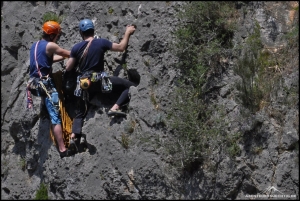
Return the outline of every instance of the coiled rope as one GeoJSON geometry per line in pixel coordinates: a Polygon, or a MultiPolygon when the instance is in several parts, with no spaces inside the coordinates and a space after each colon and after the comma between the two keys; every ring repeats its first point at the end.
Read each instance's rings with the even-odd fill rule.
{"type": "MultiPolygon", "coordinates": [[[[58,71],[52,74],[53,80],[55,84],[59,97],[59,106],[62,124],[62,130],[64,143],[67,148],[69,146],[69,142],[72,131],[72,125],[73,121],[72,120],[68,114],[65,107],[64,97],[62,89],[62,71],[58,71]]],[[[50,127],[50,136],[54,144],[56,145],[55,137],[54,136],[52,132],[52,130],[50,127]]]]}

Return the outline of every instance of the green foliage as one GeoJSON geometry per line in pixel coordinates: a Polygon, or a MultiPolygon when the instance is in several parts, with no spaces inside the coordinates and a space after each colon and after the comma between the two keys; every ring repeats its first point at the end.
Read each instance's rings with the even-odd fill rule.
{"type": "Polygon", "coordinates": [[[203,1],[198,2],[192,2],[187,5],[183,12],[179,12],[178,16],[181,20],[182,24],[180,24],[175,32],[176,41],[173,45],[174,54],[180,58],[177,66],[182,72],[185,77],[189,79],[189,84],[199,87],[204,82],[199,77],[203,78],[208,69],[209,68],[217,68],[217,61],[223,56],[225,48],[232,48],[231,40],[235,28],[232,20],[231,19],[234,14],[234,4],[231,2],[203,1]]]}
{"type": "Polygon", "coordinates": [[[233,158],[239,155],[241,151],[239,145],[238,147],[238,143],[241,137],[241,133],[236,133],[232,135],[227,135],[226,139],[227,145],[227,151],[232,158],[233,158]]]}
{"type": "Polygon", "coordinates": [[[155,116],[155,120],[154,121],[156,126],[164,126],[162,127],[166,126],[166,121],[164,115],[163,115],[160,113],[159,113],[155,116]]]}
{"type": "Polygon", "coordinates": [[[35,201],[36,200],[48,200],[48,193],[47,186],[43,183],[41,183],[40,187],[36,193],[35,201]]]}
{"type": "Polygon", "coordinates": [[[119,32],[114,32],[114,36],[118,36],[119,34],[119,32]]]}
{"type": "Polygon", "coordinates": [[[131,120],[126,123],[128,124],[125,124],[124,129],[126,133],[133,133],[136,127],[137,123],[135,120],[131,120]]]}
{"type": "Polygon", "coordinates": [[[149,67],[150,66],[150,62],[148,58],[147,61],[145,58],[144,62],[145,66],[149,67]]]}
{"type": "Polygon", "coordinates": [[[140,136],[139,139],[141,143],[150,143],[152,138],[152,136],[140,136]]]}
{"type": "Polygon", "coordinates": [[[182,169],[189,171],[194,171],[201,163],[210,163],[209,158],[214,150],[218,149],[223,146],[223,141],[225,141],[225,137],[224,129],[228,123],[224,121],[224,117],[223,109],[216,106],[210,107],[202,100],[196,96],[192,96],[196,92],[189,93],[193,90],[189,90],[177,89],[182,91],[178,94],[183,94],[182,97],[178,96],[174,101],[177,107],[173,108],[173,113],[171,113],[172,119],[173,120],[171,124],[177,135],[172,138],[167,146],[167,148],[172,156],[174,165],[182,169]]]}
{"type": "Polygon", "coordinates": [[[239,155],[241,151],[238,145],[239,144],[234,143],[232,144],[231,145],[228,149],[228,152],[229,154],[232,158],[239,155]]]}
{"type": "Polygon", "coordinates": [[[123,133],[122,132],[121,138],[121,142],[122,146],[126,149],[128,149],[129,145],[129,139],[128,135],[127,135],[123,133]]]}
{"type": "Polygon", "coordinates": [[[159,83],[159,79],[156,77],[152,75],[151,76],[150,80],[151,78],[150,82],[152,87],[153,87],[159,83]]]}
{"type": "MultiPolygon", "coordinates": [[[[239,75],[242,79],[237,84],[237,88],[240,93],[239,97],[242,104],[253,112],[257,112],[269,103],[271,94],[284,86],[280,86],[282,74],[281,69],[283,65],[286,71],[293,71],[294,66],[297,66],[299,61],[299,26],[297,23],[293,29],[284,36],[284,38],[288,43],[285,48],[278,47],[275,52],[263,47],[260,37],[260,28],[257,22],[253,33],[248,38],[245,46],[240,49],[244,53],[237,63],[234,69],[235,73],[239,75]]],[[[286,99],[288,105],[295,105],[297,102],[298,89],[298,85],[297,87],[286,90],[288,95],[286,99]]]]}
{"type": "MultiPolygon", "coordinates": [[[[293,27],[284,37],[284,38],[287,42],[287,43],[286,47],[281,51],[282,58],[281,56],[280,60],[282,64],[283,65],[287,65],[285,64],[291,63],[292,60],[294,60],[295,64],[300,64],[299,63],[299,20],[297,20],[296,22],[295,20],[295,25],[293,27]]],[[[299,16],[299,12],[297,9],[297,13],[299,16]]],[[[296,66],[298,65],[294,65],[296,66]]]]}
{"type": "Polygon", "coordinates": [[[182,12],[177,13],[180,21],[174,33],[175,40],[171,48],[179,60],[176,66],[182,73],[182,77],[178,81],[178,90],[176,91],[172,109],[169,114],[169,120],[174,131],[174,135],[167,146],[169,153],[173,156],[172,160],[175,166],[185,170],[192,171],[205,161],[209,163],[209,157],[215,149],[219,149],[221,142],[225,140],[224,128],[227,124],[224,120],[223,109],[215,106],[210,107],[203,99],[203,86],[206,82],[208,77],[208,73],[218,69],[220,58],[228,58],[232,44],[232,39],[235,28],[235,9],[234,2],[220,1],[196,1],[187,3],[182,12]]]}
{"type": "Polygon", "coordinates": [[[128,70],[127,65],[125,62],[123,65],[122,63],[122,69],[123,67],[124,71],[127,71],[128,70]]]}
{"type": "Polygon", "coordinates": [[[285,86],[282,86],[283,92],[285,92],[286,96],[285,94],[285,99],[283,101],[284,104],[291,107],[296,107],[299,101],[299,85],[293,85],[289,88],[285,86]]]}
{"type": "Polygon", "coordinates": [[[156,110],[157,108],[158,110],[159,105],[158,107],[158,103],[156,99],[155,94],[153,90],[153,88],[150,93],[150,99],[156,110]]]}
{"type": "Polygon", "coordinates": [[[252,35],[249,36],[244,47],[243,46],[244,55],[238,60],[237,64],[234,68],[234,72],[239,75],[242,79],[236,85],[240,93],[240,99],[242,104],[253,112],[260,110],[264,106],[262,103],[269,101],[269,95],[271,91],[272,87],[272,81],[270,72],[269,67],[276,65],[276,61],[272,54],[268,50],[262,51],[263,46],[260,37],[260,28],[257,22],[256,26],[252,35]]]}
{"type": "MultiPolygon", "coordinates": [[[[296,19],[293,26],[291,30],[285,34],[284,38],[287,42],[287,45],[283,48],[279,50],[276,59],[278,61],[279,69],[279,73],[283,73],[281,69],[282,69],[289,74],[292,72],[298,71],[299,65],[299,18],[296,18],[296,19]]],[[[283,85],[278,87],[279,88],[283,89],[286,94],[285,98],[284,103],[285,104],[291,107],[296,107],[299,102],[299,84],[288,87],[283,84],[284,82],[282,78],[278,84],[276,85],[283,85]]],[[[294,14],[299,16],[299,7],[295,8],[297,12],[298,13],[294,14]]],[[[299,83],[299,77],[300,76],[296,77],[295,83],[299,83]]]]}
{"type": "Polygon", "coordinates": [[[26,167],[26,159],[23,157],[21,157],[20,161],[19,165],[20,164],[22,170],[24,171],[26,167]]]}
{"type": "Polygon", "coordinates": [[[105,180],[105,178],[103,174],[101,172],[99,175],[101,180],[105,180]]]}
{"type": "Polygon", "coordinates": [[[61,23],[63,20],[63,16],[60,16],[56,14],[55,13],[50,11],[50,12],[45,13],[43,16],[43,23],[44,23],[48,21],[56,21],[57,23],[61,24],[61,23]]]}
{"type": "Polygon", "coordinates": [[[293,8],[295,11],[299,11],[299,5],[293,8]]]}
{"type": "Polygon", "coordinates": [[[259,110],[259,106],[260,102],[263,98],[263,92],[261,89],[260,85],[263,80],[262,81],[260,77],[258,77],[257,70],[258,65],[255,58],[253,58],[251,54],[246,53],[245,57],[238,62],[237,68],[235,68],[235,72],[239,75],[240,75],[242,79],[241,82],[237,83],[237,89],[241,92],[240,94],[240,98],[243,104],[254,112],[259,110]]]}
{"type": "Polygon", "coordinates": [[[263,148],[261,147],[254,147],[252,152],[256,154],[261,154],[263,150],[263,148]]]}
{"type": "Polygon", "coordinates": [[[5,160],[3,156],[1,159],[1,176],[3,180],[4,181],[5,181],[8,175],[9,171],[9,162],[6,158],[5,160]]]}
{"type": "Polygon", "coordinates": [[[158,84],[159,80],[159,79],[155,77],[152,75],[151,74],[151,78],[150,82],[152,86],[151,88],[150,95],[150,99],[152,104],[154,105],[155,109],[159,109],[159,105],[157,100],[156,98],[155,89],[154,91],[154,86],[158,84]]]}
{"type": "Polygon", "coordinates": [[[258,50],[259,50],[263,47],[260,37],[260,27],[257,21],[255,23],[255,27],[253,32],[248,38],[246,42],[246,43],[248,46],[251,52],[257,57],[258,50]]]}
{"type": "Polygon", "coordinates": [[[110,8],[109,7],[108,13],[111,14],[114,12],[114,9],[110,8]]]}

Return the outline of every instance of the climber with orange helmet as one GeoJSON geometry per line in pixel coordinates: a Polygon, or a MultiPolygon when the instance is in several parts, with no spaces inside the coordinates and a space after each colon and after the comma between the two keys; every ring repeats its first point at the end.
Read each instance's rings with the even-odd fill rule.
{"type": "Polygon", "coordinates": [[[60,61],[70,57],[70,51],[62,48],[57,45],[56,43],[59,39],[61,32],[61,28],[59,24],[57,22],[53,21],[48,21],[43,24],[42,30],[43,30],[42,40],[39,41],[33,44],[31,48],[30,57],[30,71],[29,73],[31,77],[35,77],[39,78],[40,76],[36,65],[35,54],[35,50],[36,48],[37,57],[37,61],[39,69],[39,70],[42,74],[42,76],[46,76],[50,74],[52,69],[52,63],[60,61]]]}
{"type": "Polygon", "coordinates": [[[52,64],[55,62],[61,61],[66,58],[70,58],[70,51],[62,48],[56,44],[60,36],[61,32],[61,27],[57,22],[53,21],[48,21],[43,24],[42,29],[43,30],[42,39],[32,44],[30,51],[30,63],[29,72],[30,78],[28,82],[27,89],[28,103],[27,108],[33,108],[31,94],[36,96],[40,96],[46,107],[50,117],[54,136],[57,142],[58,146],[58,150],[61,158],[68,156],[72,153],[64,146],[63,136],[61,122],[61,117],[59,111],[59,107],[58,94],[55,87],[55,84],[52,78],[52,64]]]}

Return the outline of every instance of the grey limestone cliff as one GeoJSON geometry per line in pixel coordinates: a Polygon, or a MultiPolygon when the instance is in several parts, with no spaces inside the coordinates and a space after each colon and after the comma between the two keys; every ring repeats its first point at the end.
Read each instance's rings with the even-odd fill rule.
{"type": "MultiPolygon", "coordinates": [[[[271,104],[272,115],[270,109],[264,109],[248,117],[242,116],[243,108],[235,99],[237,92],[234,84],[239,78],[233,71],[233,61],[229,62],[224,74],[207,87],[212,97],[210,101],[224,106],[227,112],[226,121],[230,123],[226,129],[228,133],[238,130],[243,133],[244,139],[240,144],[241,154],[233,159],[222,153],[214,152],[210,158],[215,167],[215,171],[209,171],[204,164],[191,174],[179,177],[181,173],[172,168],[170,162],[172,158],[161,145],[171,136],[171,129],[167,124],[161,125],[162,119],[166,119],[171,106],[176,80],[181,74],[173,67],[177,60],[167,47],[174,39],[172,34],[179,20],[174,15],[188,2],[172,1],[40,1],[1,1],[1,199],[34,199],[42,181],[47,185],[50,199],[58,200],[63,199],[137,199],[253,199],[249,195],[267,194],[272,186],[284,195],[295,196],[282,199],[299,199],[299,119],[299,101],[294,105],[285,105],[287,89],[293,87],[299,89],[299,64],[291,63],[290,71],[284,71],[282,87],[271,104]],[[66,49],[71,49],[74,44],[81,41],[78,28],[79,21],[84,18],[91,18],[94,22],[97,36],[119,43],[124,33],[127,24],[137,24],[137,29],[130,39],[126,53],[107,52],[106,57],[107,63],[105,68],[111,75],[119,69],[118,76],[139,81],[138,87],[130,87],[130,99],[127,118],[109,118],[106,113],[113,103],[112,101],[101,102],[101,96],[92,100],[93,106],[86,117],[83,128],[88,144],[87,150],[70,157],[60,159],[58,152],[49,136],[49,119],[40,115],[39,98],[34,99],[35,110],[28,112],[25,105],[25,86],[28,78],[29,50],[32,43],[38,40],[41,32],[43,14],[50,11],[65,17],[61,25],[63,33],[57,44],[66,49]],[[250,152],[255,147],[260,147],[259,153],[250,152]],[[156,105],[150,100],[155,93],[156,105]],[[125,61],[127,70],[120,68],[125,61]]],[[[266,47],[277,48],[287,44],[281,38],[291,27],[292,21],[299,16],[292,16],[291,4],[298,6],[298,2],[247,2],[237,5],[237,12],[245,14],[239,16],[238,28],[234,38],[236,44],[242,44],[254,28],[254,19],[259,23],[262,40],[266,47]]],[[[56,63],[53,71],[62,70],[63,63],[56,63]]]]}

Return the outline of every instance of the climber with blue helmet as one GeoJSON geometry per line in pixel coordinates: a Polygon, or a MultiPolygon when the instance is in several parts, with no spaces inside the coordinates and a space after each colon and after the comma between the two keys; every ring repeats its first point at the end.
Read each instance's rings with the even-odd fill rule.
{"type": "Polygon", "coordinates": [[[83,19],[85,20],[81,20],[79,26],[80,31],[84,32],[88,30],[89,29],[94,29],[94,25],[92,21],[89,19],[83,19]]]}
{"type": "Polygon", "coordinates": [[[126,50],[130,37],[134,32],[136,27],[133,25],[127,25],[123,39],[118,43],[112,42],[103,38],[95,38],[95,30],[94,23],[89,19],[82,19],[79,24],[79,32],[83,40],[72,47],[70,57],[67,62],[66,67],[66,71],[69,72],[75,68],[81,77],[80,81],[85,83],[76,86],[79,87],[74,91],[77,97],[79,95],[77,107],[75,112],[75,116],[73,119],[72,132],[70,144],[76,144],[71,141],[74,139],[78,140],[78,136],[81,136],[81,132],[83,124],[83,121],[87,113],[88,108],[90,104],[85,100],[87,99],[91,100],[92,96],[99,92],[103,93],[104,83],[103,81],[108,80],[111,91],[112,92],[120,93],[119,98],[109,111],[107,115],[127,115],[120,110],[120,106],[129,102],[129,97],[128,93],[131,86],[136,86],[136,84],[126,79],[115,76],[101,77],[106,73],[104,69],[104,58],[105,52],[109,50],[119,52],[126,50]],[[81,90],[83,90],[83,94],[88,93],[88,98],[82,98],[81,90]],[[91,78],[93,74],[93,78],[91,78]]]}

